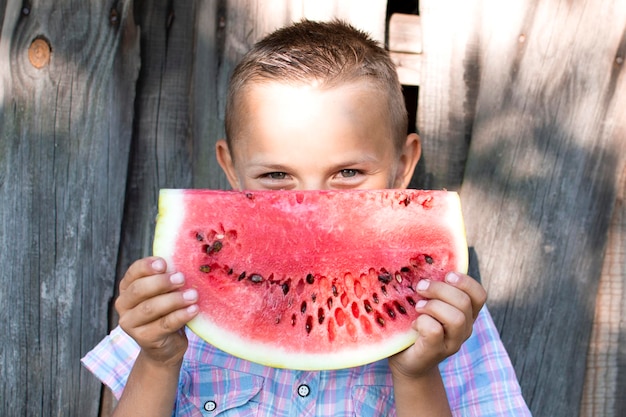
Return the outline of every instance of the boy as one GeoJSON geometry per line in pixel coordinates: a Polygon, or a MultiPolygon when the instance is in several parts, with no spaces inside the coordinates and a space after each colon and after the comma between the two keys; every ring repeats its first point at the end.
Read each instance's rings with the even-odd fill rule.
{"type": "MultiPolygon", "coordinates": [[[[486,295],[482,286],[464,274],[449,272],[445,283],[422,281],[417,289],[427,300],[415,306],[421,314],[413,325],[420,336],[413,346],[383,361],[352,369],[317,372],[303,372],[269,368],[235,358],[212,347],[184,329],[184,324],[197,314],[195,290],[180,291],[185,276],[169,270],[162,259],[151,257],[133,263],[120,283],[120,295],[116,302],[120,326],[84,359],[84,364],[110,386],[120,399],[114,415],[140,416],[201,415],[245,416],[392,416],[426,416],[463,415],[529,415],[508,359],[484,305],[486,295]]],[[[406,133],[407,118],[398,78],[386,52],[362,33],[340,22],[320,23],[305,21],[275,32],[257,44],[236,68],[230,83],[226,114],[226,140],[216,143],[217,159],[234,189],[345,189],[406,188],[420,155],[419,136],[406,133]]]]}

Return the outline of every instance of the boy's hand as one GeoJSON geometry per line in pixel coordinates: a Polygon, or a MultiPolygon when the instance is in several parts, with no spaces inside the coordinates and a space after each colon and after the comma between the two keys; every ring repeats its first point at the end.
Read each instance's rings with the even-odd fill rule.
{"type": "Polygon", "coordinates": [[[198,313],[197,300],[197,292],[191,289],[184,291],[180,290],[184,283],[184,277],[179,273],[172,273],[166,272],[166,265],[163,259],[155,257],[148,257],[134,262],[129,268],[120,283],[120,293],[115,303],[115,307],[120,316],[119,323],[123,330],[133,338],[139,345],[147,358],[164,365],[175,365],[180,363],[187,347],[187,340],[182,327],[198,313]]]}
{"type": "Polygon", "coordinates": [[[414,345],[388,359],[393,374],[411,378],[418,378],[427,374],[443,360],[458,351],[465,340],[471,335],[473,323],[486,300],[486,292],[480,284],[469,276],[459,273],[448,273],[445,282],[423,280],[418,283],[417,292],[429,300],[421,300],[416,307],[418,313],[423,313],[413,322],[413,327],[418,333],[418,337],[414,345]]]}

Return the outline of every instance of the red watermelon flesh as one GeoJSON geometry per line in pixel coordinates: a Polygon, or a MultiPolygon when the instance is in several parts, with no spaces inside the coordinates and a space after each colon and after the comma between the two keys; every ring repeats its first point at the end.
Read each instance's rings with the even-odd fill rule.
{"type": "Polygon", "coordinates": [[[184,272],[188,286],[198,289],[200,314],[187,325],[210,344],[239,357],[270,366],[304,370],[335,369],[356,366],[385,358],[411,345],[417,336],[410,323],[418,316],[414,307],[419,298],[414,288],[420,279],[443,280],[447,271],[467,271],[467,249],[459,199],[455,192],[410,190],[342,191],[255,191],[251,192],[161,189],[153,254],[163,257],[171,270],[184,272]]]}

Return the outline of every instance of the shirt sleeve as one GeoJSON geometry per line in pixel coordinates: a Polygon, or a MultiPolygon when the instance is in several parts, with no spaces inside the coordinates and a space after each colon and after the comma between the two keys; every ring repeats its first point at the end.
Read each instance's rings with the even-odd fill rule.
{"type": "Polygon", "coordinates": [[[531,414],[522,396],[520,387],[509,357],[501,341],[500,336],[485,305],[474,323],[473,333],[456,354],[443,361],[440,365],[440,369],[452,411],[454,416],[464,416],[468,415],[486,417],[517,416],[530,416],[531,414]]]}
{"type": "Polygon", "coordinates": [[[118,326],[93,349],[89,352],[81,360],[82,364],[99,379],[110,388],[117,399],[119,399],[126,384],[129,375],[139,351],[139,347],[133,339],[129,336],[118,326]]]}

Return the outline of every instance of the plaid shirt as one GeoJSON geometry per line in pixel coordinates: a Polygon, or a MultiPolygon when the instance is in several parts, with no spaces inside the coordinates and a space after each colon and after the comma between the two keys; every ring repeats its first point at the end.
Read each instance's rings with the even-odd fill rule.
{"type": "MultiPolygon", "coordinates": [[[[333,371],[311,372],[274,369],[236,358],[217,349],[206,343],[188,330],[189,345],[181,370],[177,398],[173,416],[270,416],[274,417],[293,416],[327,416],[331,417],[356,416],[396,416],[392,380],[386,360],[355,368],[333,371]]],[[[441,363],[440,368],[451,408],[455,416],[530,416],[529,411],[523,399],[514,371],[491,318],[485,306],[474,324],[474,332],[458,352],[441,363]]],[[[82,359],[83,365],[110,387],[116,397],[120,397],[139,349],[135,342],[118,327],[82,359]]]]}

